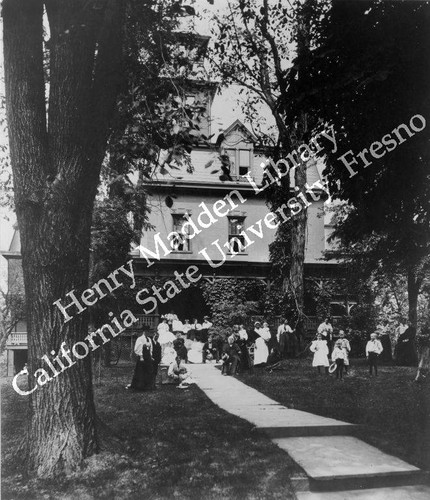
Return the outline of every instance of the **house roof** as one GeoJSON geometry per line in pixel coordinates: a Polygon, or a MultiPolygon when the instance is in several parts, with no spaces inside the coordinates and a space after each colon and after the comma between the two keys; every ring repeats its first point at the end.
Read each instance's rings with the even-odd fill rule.
{"type": "Polygon", "coordinates": [[[251,142],[257,142],[257,139],[255,135],[251,132],[248,129],[239,119],[236,119],[232,124],[223,131],[224,136],[226,137],[232,133],[237,130],[241,131],[251,142]]]}

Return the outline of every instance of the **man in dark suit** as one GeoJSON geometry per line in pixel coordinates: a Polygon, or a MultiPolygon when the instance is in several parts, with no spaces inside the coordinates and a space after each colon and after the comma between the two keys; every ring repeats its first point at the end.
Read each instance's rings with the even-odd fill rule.
{"type": "Polygon", "coordinates": [[[241,349],[237,344],[235,340],[235,335],[230,335],[227,340],[223,347],[223,353],[222,358],[223,362],[222,375],[235,375],[241,358],[241,349]]]}
{"type": "Polygon", "coordinates": [[[203,349],[203,363],[205,363],[207,359],[215,359],[217,363],[219,360],[219,353],[217,345],[213,338],[214,337],[210,334],[208,338],[208,341],[204,344],[203,349]]]}
{"type": "Polygon", "coordinates": [[[156,379],[158,371],[159,363],[160,365],[162,354],[161,356],[162,351],[160,343],[158,341],[158,332],[155,332],[153,336],[150,340],[152,345],[152,353],[153,365],[152,363],[153,369],[153,375],[152,388],[156,389],[156,379]]]}

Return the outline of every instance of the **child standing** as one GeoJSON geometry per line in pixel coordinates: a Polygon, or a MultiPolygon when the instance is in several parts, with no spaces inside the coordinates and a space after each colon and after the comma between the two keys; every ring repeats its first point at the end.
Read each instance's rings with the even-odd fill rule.
{"type": "Polygon", "coordinates": [[[336,363],[336,378],[342,380],[343,380],[343,370],[345,365],[345,361],[347,357],[345,351],[342,347],[342,342],[339,338],[336,343],[332,353],[332,361],[336,363]]]}
{"type": "Polygon", "coordinates": [[[339,330],[339,339],[337,340],[341,341],[341,347],[344,351],[345,355],[344,364],[344,371],[346,375],[348,373],[349,361],[349,353],[351,350],[350,344],[348,340],[348,339],[345,338],[345,334],[343,330],[339,330]]]}
{"type": "Polygon", "coordinates": [[[327,375],[329,366],[328,355],[329,353],[326,340],[322,340],[322,335],[319,333],[317,333],[316,340],[313,341],[310,347],[310,351],[314,353],[312,365],[313,367],[317,367],[319,374],[321,371],[321,367],[324,367],[327,375]]]}
{"type": "Polygon", "coordinates": [[[369,363],[369,374],[372,375],[372,367],[377,377],[377,361],[380,354],[382,353],[383,349],[381,342],[376,338],[378,337],[377,333],[372,333],[370,337],[371,337],[366,346],[366,357],[369,363]]]}

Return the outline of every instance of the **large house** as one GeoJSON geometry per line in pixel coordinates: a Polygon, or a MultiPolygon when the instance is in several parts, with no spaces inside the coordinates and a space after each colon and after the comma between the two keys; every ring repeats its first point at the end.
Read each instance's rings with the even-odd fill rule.
{"type": "MultiPolygon", "coordinates": [[[[270,277],[269,246],[275,236],[274,224],[268,226],[261,222],[270,211],[266,204],[264,191],[260,191],[263,178],[263,167],[266,163],[264,152],[255,146],[255,138],[243,123],[237,120],[224,129],[222,142],[215,146],[202,145],[191,152],[193,173],[175,169],[151,182],[149,203],[151,210],[149,221],[154,229],[143,232],[140,247],[132,253],[137,272],[140,276],[153,277],[172,277],[175,271],[183,272],[191,265],[197,266],[205,279],[209,280],[233,277],[269,281],[270,277]],[[220,181],[220,151],[230,157],[232,181],[220,181]],[[252,236],[252,244],[244,240],[243,231],[252,236]],[[188,233],[192,238],[181,235],[188,233]],[[187,229],[182,231],[184,224],[187,229]],[[194,222],[194,229],[190,221],[194,222]]],[[[331,229],[324,214],[324,193],[318,186],[317,182],[320,178],[318,163],[310,162],[307,171],[308,186],[317,185],[314,189],[315,199],[308,195],[305,266],[305,273],[311,273],[318,268],[333,268],[333,264],[323,261],[323,254],[328,248],[327,237],[331,229]]],[[[165,304],[159,303],[157,313],[163,314],[173,310],[183,319],[200,318],[209,311],[198,287],[189,287],[165,304]]],[[[294,178],[291,174],[292,193],[294,197],[294,178]]]]}
{"type": "MultiPolygon", "coordinates": [[[[259,280],[266,284],[270,282],[269,246],[275,236],[275,222],[266,204],[265,193],[261,188],[267,151],[258,148],[253,133],[243,122],[236,118],[232,123],[225,123],[211,144],[203,143],[191,151],[192,174],[184,168],[174,169],[159,175],[148,184],[150,213],[149,222],[154,229],[143,231],[139,247],[131,251],[136,274],[143,279],[166,280],[178,273],[184,273],[191,266],[196,266],[203,282],[231,278],[247,280],[259,280]],[[221,155],[229,155],[231,180],[221,180],[221,155]]],[[[327,238],[332,229],[324,212],[325,193],[320,188],[321,163],[309,161],[307,167],[307,183],[312,189],[313,196],[303,193],[301,203],[307,207],[307,220],[305,264],[305,275],[319,275],[336,272],[336,265],[323,260],[323,253],[330,248],[327,238]]],[[[201,287],[197,285],[186,288],[166,302],[158,301],[157,307],[148,312],[142,307],[137,327],[144,325],[154,328],[160,315],[173,310],[182,320],[196,318],[200,320],[211,311],[203,296],[201,287]]],[[[215,96],[216,86],[205,79],[191,82],[184,97],[205,102],[206,113],[201,122],[201,132],[211,137],[213,106],[222,117],[223,96],[215,96]]],[[[8,375],[20,369],[26,361],[27,339],[26,323],[24,318],[17,323],[7,343],[8,375]]],[[[16,231],[8,252],[2,254],[8,260],[9,276],[9,288],[12,293],[23,290],[22,279],[19,233],[16,231]]],[[[294,189],[294,176],[291,170],[291,196],[299,195],[294,189]]],[[[313,328],[318,319],[314,318],[307,326],[313,328]]],[[[201,37],[200,44],[207,44],[207,37],[201,37]]]]}

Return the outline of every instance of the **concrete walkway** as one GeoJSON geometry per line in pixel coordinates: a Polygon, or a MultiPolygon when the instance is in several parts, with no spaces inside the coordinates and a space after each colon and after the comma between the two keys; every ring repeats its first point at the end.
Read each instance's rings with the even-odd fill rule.
{"type": "Polygon", "coordinates": [[[354,437],[355,425],[297,410],[289,409],[239,381],[235,377],[222,376],[219,370],[212,365],[205,365],[191,365],[192,375],[198,385],[213,402],[221,408],[255,425],[256,430],[262,431],[269,435],[273,442],[286,452],[300,465],[304,472],[303,477],[293,482],[298,500],[346,500],[350,499],[365,500],[430,500],[430,487],[422,485],[426,477],[423,471],[397,458],[384,453],[354,437]]]}

